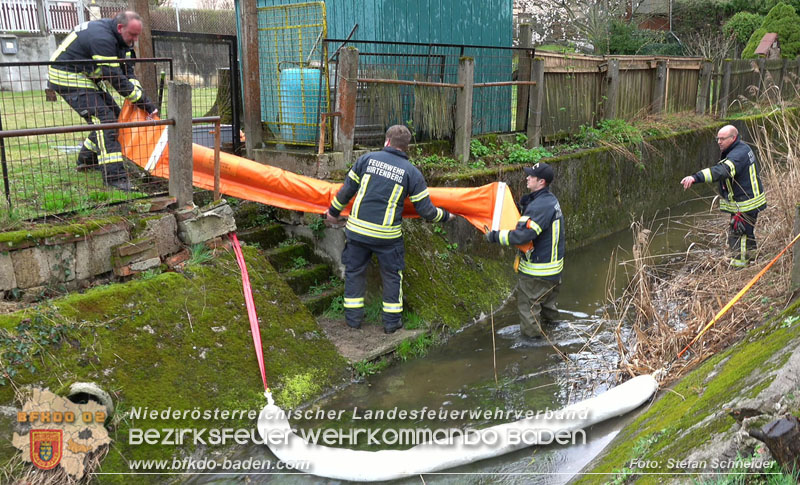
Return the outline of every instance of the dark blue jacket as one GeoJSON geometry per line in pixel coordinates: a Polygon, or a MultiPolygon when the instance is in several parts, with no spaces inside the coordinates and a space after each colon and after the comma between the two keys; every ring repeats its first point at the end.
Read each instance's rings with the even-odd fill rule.
{"type": "Polygon", "coordinates": [[[725,212],[731,213],[757,211],[763,210],[766,206],[766,195],[760,180],[760,169],[759,164],[751,148],[738,138],[721,154],[721,159],[716,165],[702,170],[693,175],[695,182],[702,182],[706,183],[719,182],[719,191],[721,196],[720,209],[725,212]]]}
{"type": "Polygon", "coordinates": [[[563,215],[557,198],[546,187],[525,197],[522,201],[527,203],[515,229],[498,231],[497,240],[501,245],[509,246],[514,245],[521,245],[533,241],[533,249],[521,257],[518,271],[524,275],[556,281],[560,280],[560,276],[563,269],[565,248],[565,232],[563,215]]]}
{"type": "Polygon", "coordinates": [[[430,199],[426,183],[420,171],[408,161],[408,156],[402,151],[389,146],[380,151],[368,153],[359,158],[348,173],[343,185],[334,198],[329,209],[330,214],[336,217],[355,195],[355,199],[346,224],[345,232],[348,238],[369,244],[392,244],[402,237],[401,221],[405,198],[409,197],[419,215],[425,219],[433,222],[446,221],[449,217],[448,211],[434,206],[430,199]]]}
{"type": "Polygon", "coordinates": [[[49,67],[49,82],[63,88],[101,89],[98,83],[108,81],[119,94],[151,113],[156,109],[144,94],[140,82],[134,77],[132,65],[125,62],[121,63],[116,59],[130,59],[135,57],[133,48],[126,44],[117,30],[117,22],[113,19],[102,19],[82,23],[76,27],[61,43],[51,58],[52,61],[94,60],[98,63],[55,64],[49,67]]]}

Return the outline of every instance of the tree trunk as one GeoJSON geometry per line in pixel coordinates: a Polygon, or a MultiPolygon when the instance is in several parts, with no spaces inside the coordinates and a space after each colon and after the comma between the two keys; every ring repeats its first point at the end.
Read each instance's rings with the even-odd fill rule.
{"type": "Polygon", "coordinates": [[[232,124],[231,89],[231,74],[229,68],[219,68],[217,71],[217,92],[215,102],[204,116],[221,116],[221,124],[232,124]]]}
{"type": "Polygon", "coordinates": [[[794,416],[788,415],[787,417],[781,418],[767,424],[760,430],[750,430],[749,435],[765,443],[775,459],[787,473],[791,473],[800,469],[800,420],[794,416]]]}

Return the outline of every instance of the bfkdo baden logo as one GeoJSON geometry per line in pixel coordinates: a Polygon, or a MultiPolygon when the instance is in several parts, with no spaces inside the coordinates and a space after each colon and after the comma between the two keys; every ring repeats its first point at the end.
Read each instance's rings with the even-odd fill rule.
{"type": "Polygon", "coordinates": [[[44,470],[48,470],[57,466],[61,462],[63,447],[63,430],[49,430],[35,429],[30,431],[30,454],[31,462],[37,467],[44,470]]]}

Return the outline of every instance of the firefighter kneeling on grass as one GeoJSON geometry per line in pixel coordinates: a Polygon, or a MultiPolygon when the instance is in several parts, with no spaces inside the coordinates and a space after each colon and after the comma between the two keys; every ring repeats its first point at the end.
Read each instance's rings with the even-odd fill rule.
{"type": "Polygon", "coordinates": [[[556,303],[561,283],[561,273],[563,269],[565,248],[564,231],[564,220],[559,202],[549,189],[555,175],[551,166],[545,163],[538,163],[532,167],[525,167],[527,187],[531,192],[523,197],[520,202],[521,217],[514,230],[488,231],[485,235],[487,241],[507,246],[533,243],[533,249],[519,255],[517,299],[521,331],[524,336],[531,338],[539,338],[543,335],[542,328],[558,319],[558,311],[556,303]]]}
{"type": "MultiPolygon", "coordinates": [[[[114,19],[104,19],[86,22],[79,25],[66,37],[52,56],[50,61],[76,61],[93,60],[98,62],[59,63],[50,65],[48,87],[58,93],[89,124],[111,123],[117,121],[121,110],[108,91],[108,83],[121,95],[152,115],[158,111],[145,95],[141,85],[133,75],[133,66],[125,62],[120,63],[117,59],[129,59],[135,57],[133,46],[142,31],[141,17],[135,11],[120,12],[114,19]]],[[[78,169],[97,168],[102,170],[104,183],[118,189],[128,191],[132,188],[125,170],[122,153],[116,130],[99,130],[91,133],[84,142],[78,157],[78,169]]]]}
{"type": "Polygon", "coordinates": [[[383,324],[385,333],[390,334],[402,327],[401,314],[403,309],[402,296],[402,287],[404,264],[404,244],[401,225],[404,201],[408,196],[420,217],[432,222],[449,221],[456,217],[444,209],[435,207],[431,201],[425,180],[420,171],[409,162],[406,152],[412,135],[406,126],[395,125],[387,129],[384,148],[380,151],[368,153],[359,158],[347,174],[344,184],[333,199],[325,215],[329,224],[338,222],[340,213],[355,196],[345,228],[346,242],[342,255],[342,262],[345,266],[345,284],[344,303],[346,324],[352,328],[360,328],[364,317],[365,271],[373,253],[377,255],[383,286],[383,324]]]}

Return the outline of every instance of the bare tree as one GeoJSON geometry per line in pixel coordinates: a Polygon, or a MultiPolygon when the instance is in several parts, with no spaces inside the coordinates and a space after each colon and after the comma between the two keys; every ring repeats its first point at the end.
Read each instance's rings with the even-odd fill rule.
{"type": "Polygon", "coordinates": [[[197,8],[203,9],[216,10],[234,10],[234,0],[196,0],[197,8]]]}
{"type": "Polygon", "coordinates": [[[597,50],[602,50],[607,47],[611,22],[616,19],[629,19],[643,1],[641,0],[514,0],[514,8],[517,13],[525,14],[532,18],[533,42],[540,43],[551,39],[556,40],[589,41],[597,50]]]}
{"type": "Polygon", "coordinates": [[[687,55],[701,57],[712,60],[715,64],[720,62],[727,57],[729,57],[735,46],[736,40],[734,36],[727,36],[720,31],[715,32],[695,32],[684,37],[684,44],[687,55]]]}

